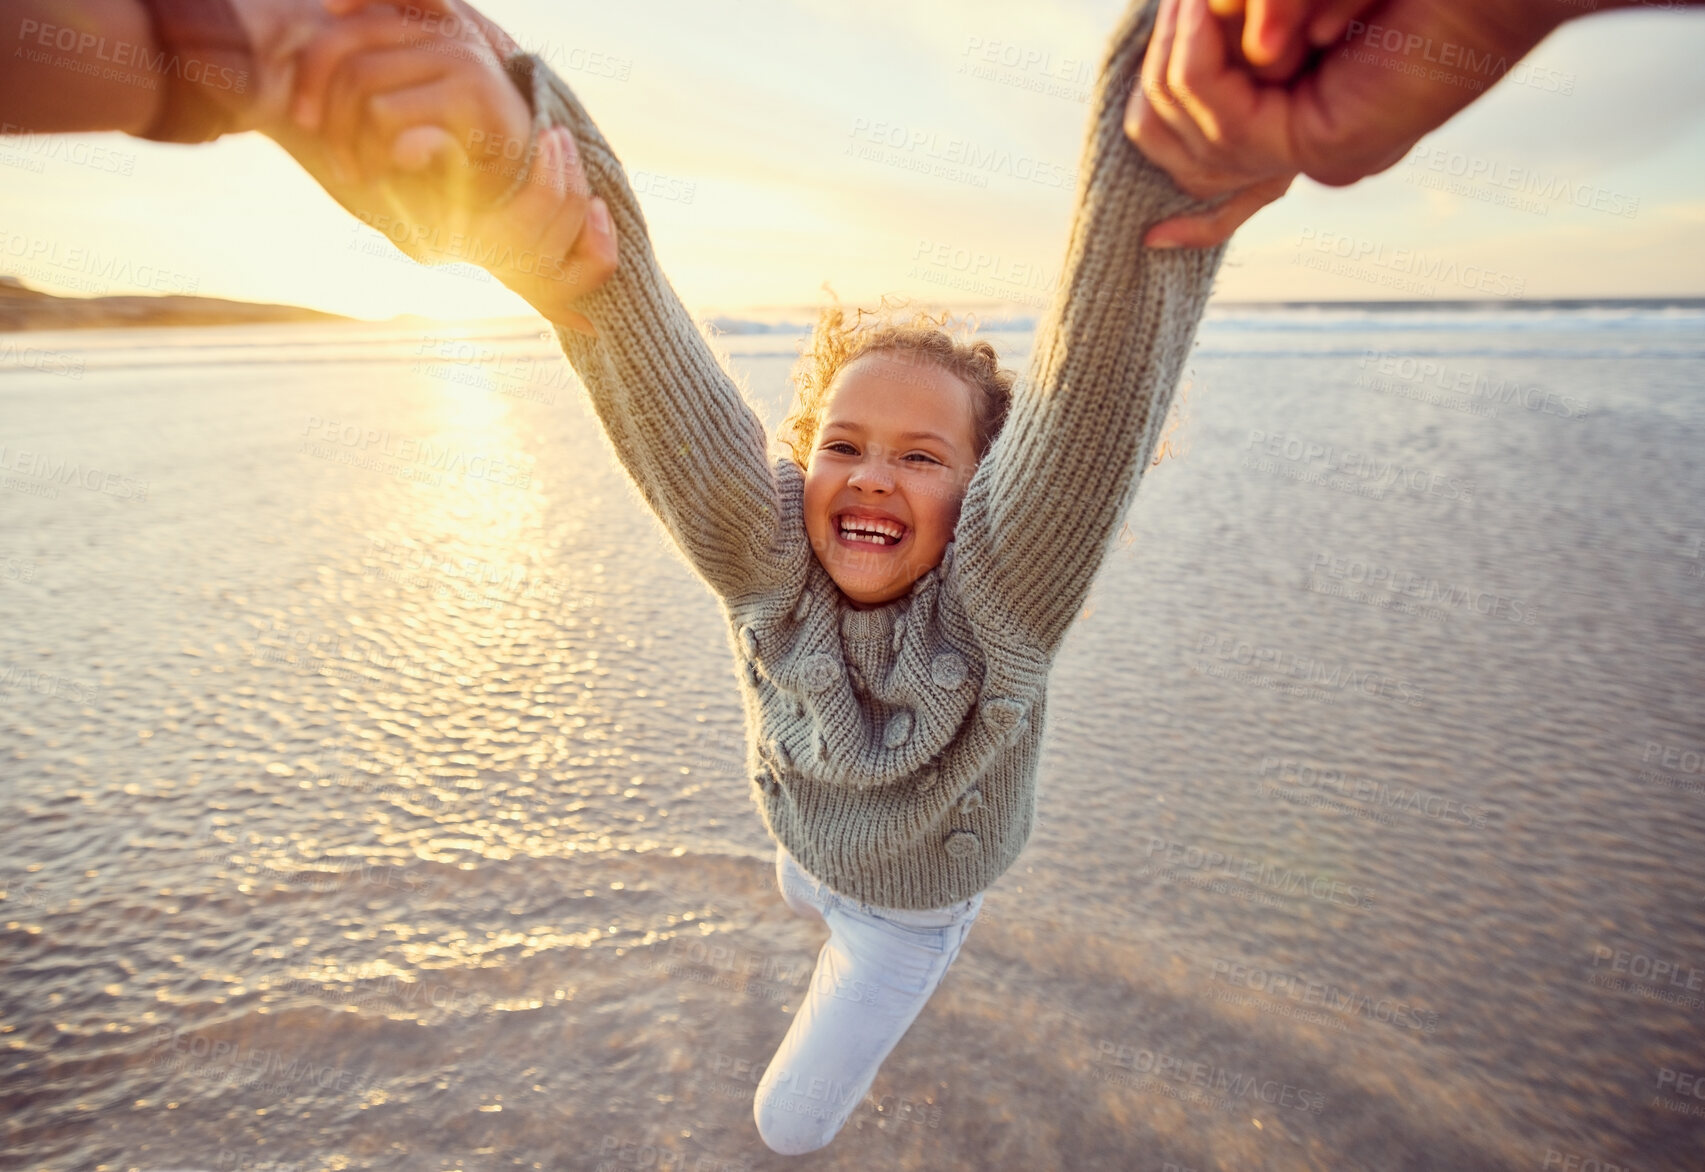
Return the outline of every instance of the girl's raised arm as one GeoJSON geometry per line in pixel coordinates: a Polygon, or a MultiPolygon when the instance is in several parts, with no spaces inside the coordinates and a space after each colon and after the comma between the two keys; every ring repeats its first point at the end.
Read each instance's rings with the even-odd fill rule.
{"type": "Polygon", "coordinates": [[[778,579],[803,526],[784,525],[782,496],[761,420],[725,372],[657,264],[640,207],[613,150],[568,87],[535,56],[512,52],[499,62],[496,26],[470,23],[454,0],[422,0],[400,13],[374,0],[335,0],[344,17],[302,54],[295,109],[304,131],[327,140],[349,183],[364,191],[380,177],[411,221],[398,245],[418,258],[467,260],[487,268],[547,316],[581,379],[621,462],[694,570],[724,598],[750,592],[778,579]]]}
{"type": "Polygon", "coordinates": [[[574,306],[597,331],[591,336],[559,325],[555,328],[564,351],[583,382],[621,461],[696,572],[724,598],[759,589],[785,573],[785,544],[797,536],[785,527],[781,495],[763,423],[720,364],[657,263],[639,204],[615,153],[567,85],[534,56],[508,62],[520,85],[529,86],[537,123],[566,127],[578,143],[581,165],[593,193],[607,203],[620,255],[614,274],[574,306]]]}
{"type": "Polygon", "coordinates": [[[1206,205],[1184,194],[1133,146],[1123,130],[1124,109],[1155,23],[1155,4],[1137,0],[1115,30],[1091,104],[1091,121],[1080,167],[1075,212],[1061,277],[1038,333],[1027,376],[1016,389],[1008,420],[968,486],[956,532],[949,584],[956,576],[968,610],[1045,656],[1053,654],[1087,596],[1118,522],[1152,456],[1225,247],[1153,251],[1141,243],[1147,227],[1206,205]]]}

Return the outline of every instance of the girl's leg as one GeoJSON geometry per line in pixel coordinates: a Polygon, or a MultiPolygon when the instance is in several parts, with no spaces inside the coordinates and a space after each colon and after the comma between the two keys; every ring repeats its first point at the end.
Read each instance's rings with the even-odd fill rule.
{"type": "Polygon", "coordinates": [[[922,911],[887,909],[857,903],[819,885],[831,934],[820,953],[812,980],[792,1023],[759,1084],[753,1114],[763,1141],[779,1154],[796,1155],[816,1150],[830,1143],[866,1095],[880,1067],[933,994],[962,947],[982,904],[982,893],[952,907],[922,911]]]}

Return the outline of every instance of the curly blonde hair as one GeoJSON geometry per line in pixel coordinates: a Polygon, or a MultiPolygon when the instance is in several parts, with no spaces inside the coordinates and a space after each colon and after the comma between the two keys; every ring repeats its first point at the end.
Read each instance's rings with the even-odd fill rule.
{"type": "MultiPolygon", "coordinates": [[[[807,468],[823,420],[833,380],[842,369],[865,354],[883,353],[943,369],[973,387],[975,459],[980,461],[1002,429],[1011,406],[1016,373],[1002,368],[995,348],[986,340],[971,341],[954,338],[950,315],[917,309],[903,316],[907,302],[883,297],[878,309],[857,308],[851,320],[838,302],[825,307],[792,372],[796,390],[794,403],[778,428],[777,438],[801,468],[807,468]]],[[[967,334],[975,329],[974,318],[964,323],[967,334]]]]}

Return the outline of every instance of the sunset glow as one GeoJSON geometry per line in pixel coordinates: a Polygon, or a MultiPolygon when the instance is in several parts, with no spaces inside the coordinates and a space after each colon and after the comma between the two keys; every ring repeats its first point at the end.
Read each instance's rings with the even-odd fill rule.
{"type": "MultiPolygon", "coordinates": [[[[844,298],[871,300],[885,291],[951,303],[1002,302],[1033,312],[1045,302],[1065,239],[1094,63],[1120,5],[1093,2],[1041,13],[1017,4],[860,12],[856,19],[822,3],[767,10],[669,5],[669,12],[574,11],[532,0],[508,0],[488,8],[525,46],[543,55],[584,100],[626,163],[666,270],[688,304],[704,312],[817,302],[826,281],[844,298]]],[[[1705,262],[1705,82],[1705,17],[1641,10],[1566,25],[1528,59],[1544,76],[1570,79],[1566,94],[1514,74],[1386,173],[1344,190],[1302,182],[1235,237],[1217,295],[1248,300],[1700,295],[1705,262]]],[[[155,144],[124,136],[9,136],[0,142],[0,270],[54,293],[176,292],[291,303],[372,319],[403,313],[449,318],[527,315],[524,303],[477,269],[422,269],[336,205],[276,145],[252,133],[200,147],[155,144]]]]}

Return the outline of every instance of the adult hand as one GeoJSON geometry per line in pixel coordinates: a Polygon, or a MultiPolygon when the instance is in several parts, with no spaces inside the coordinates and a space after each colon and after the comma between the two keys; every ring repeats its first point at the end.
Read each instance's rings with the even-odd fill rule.
{"type": "Polygon", "coordinates": [[[0,120],[29,132],[66,133],[116,130],[141,136],[150,132],[162,115],[168,91],[183,85],[220,118],[193,128],[218,134],[260,128],[279,119],[286,107],[295,55],[330,19],[318,0],[240,0],[177,8],[176,26],[203,29],[211,40],[191,46],[181,58],[176,48],[160,44],[158,22],[143,0],[5,0],[4,13],[15,22],[15,45],[0,73],[0,120]],[[249,47],[246,55],[234,51],[227,34],[233,32],[249,47]]]}
{"type": "MultiPolygon", "coordinates": [[[[301,90],[300,69],[302,51],[337,23],[336,18],[373,4],[376,0],[229,0],[247,35],[255,60],[255,71],[246,90],[230,99],[237,122],[232,132],[255,129],[271,136],[290,121],[293,96],[301,90]]],[[[493,22],[460,0],[422,4],[415,0],[382,0],[398,13],[413,16],[423,32],[433,32],[447,16],[462,23],[470,52],[489,52],[500,60],[518,50],[517,43],[493,22]]]]}
{"type": "Polygon", "coordinates": [[[255,70],[243,106],[236,111],[238,122],[233,131],[256,130],[267,133],[287,118],[298,53],[331,24],[332,18],[320,0],[229,0],[247,34],[255,60],[255,70]]]}
{"type": "MultiPolygon", "coordinates": [[[[531,124],[528,106],[501,67],[502,58],[517,51],[517,44],[499,27],[459,0],[422,0],[405,4],[366,0],[236,0],[240,3],[282,3],[314,8],[320,17],[309,23],[310,37],[290,62],[283,99],[268,104],[266,122],[257,127],[284,147],[341,205],[366,222],[384,227],[403,220],[445,225],[454,211],[478,209],[511,185],[530,159],[510,153],[495,166],[476,163],[464,149],[476,130],[498,144],[526,143],[531,124]],[[422,122],[435,123],[396,142],[397,131],[422,122]],[[359,120],[368,133],[354,133],[359,120]]],[[[397,245],[417,260],[444,259],[411,230],[397,245]]]]}
{"type": "Polygon", "coordinates": [[[338,176],[326,188],[354,210],[356,202],[377,197],[387,205],[387,219],[376,224],[407,254],[419,260],[469,260],[487,269],[555,323],[593,334],[592,324],[573,306],[609,278],[617,262],[616,243],[606,205],[591,194],[573,138],[565,128],[542,133],[536,163],[528,147],[533,115],[487,37],[459,13],[453,0],[418,0],[400,14],[381,0],[335,0],[345,15],[302,52],[292,112],[296,125],[329,152],[338,176]],[[494,201],[493,196],[515,187],[525,171],[525,181],[511,200],[494,201]]]}
{"type": "Polygon", "coordinates": [[[326,0],[327,8],[343,17],[300,53],[291,115],[297,126],[328,145],[341,180],[364,185],[398,168],[416,173],[439,163],[438,188],[476,205],[490,200],[509,187],[530,161],[523,152],[529,137],[532,111],[501,65],[516,44],[502,30],[457,0],[417,0],[399,12],[383,0],[326,0]],[[491,162],[477,166],[470,153],[484,154],[491,162]]]}
{"type": "MultiPolygon", "coordinates": [[[[1242,27],[1242,57],[1234,54],[1231,33],[1204,0],[1161,0],[1155,30],[1126,112],[1126,134],[1187,192],[1200,198],[1229,197],[1211,212],[1167,220],[1151,229],[1144,242],[1152,247],[1207,247],[1224,241],[1259,208],[1280,197],[1299,173],[1331,186],[1345,186],[1397,163],[1415,142],[1483,93],[1515,62],[1565,19],[1563,6],[1544,0],[1382,0],[1356,11],[1348,0],[1251,0],[1242,27]],[[1259,60],[1279,69],[1296,59],[1298,37],[1330,37],[1331,45],[1286,85],[1261,80],[1251,68],[1259,60]]],[[[1241,0],[1215,0],[1234,12],[1241,0]]]]}
{"type": "Polygon", "coordinates": [[[1313,47],[1326,46],[1339,38],[1350,19],[1373,7],[1378,0],[1210,0],[1209,9],[1223,21],[1254,76],[1266,81],[1287,82],[1298,74],[1313,47]]]}

